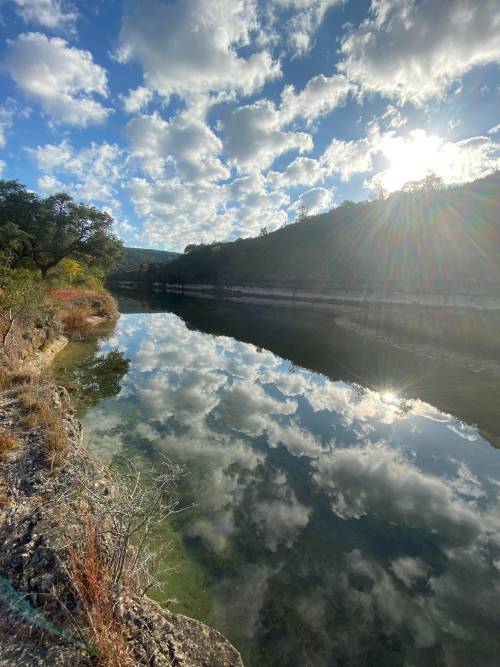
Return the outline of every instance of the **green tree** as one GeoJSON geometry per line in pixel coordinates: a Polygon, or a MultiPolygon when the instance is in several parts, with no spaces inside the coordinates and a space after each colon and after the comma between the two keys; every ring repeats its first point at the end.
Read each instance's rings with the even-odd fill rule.
{"type": "Polygon", "coordinates": [[[63,271],[65,275],[69,280],[71,286],[74,279],[83,272],[81,264],[76,260],[67,257],[61,261],[61,266],[63,271]]]}
{"type": "Polygon", "coordinates": [[[109,214],[94,207],[75,203],[72,197],[65,193],[59,193],[41,200],[16,181],[0,181],[0,248],[9,250],[19,262],[28,261],[41,271],[43,277],[62,260],[67,257],[83,261],[90,266],[95,265],[105,269],[113,268],[122,254],[122,244],[112,232],[113,219],[109,214]]]}
{"type": "Polygon", "coordinates": [[[14,337],[13,332],[17,322],[35,315],[41,311],[42,293],[39,283],[29,269],[11,269],[12,256],[10,252],[0,254],[0,342],[4,353],[10,357],[10,344],[14,337]]]}

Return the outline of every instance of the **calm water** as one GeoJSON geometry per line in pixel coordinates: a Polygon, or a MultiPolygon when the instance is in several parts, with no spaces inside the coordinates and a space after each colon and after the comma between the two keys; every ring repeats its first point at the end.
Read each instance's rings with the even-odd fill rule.
{"type": "Polygon", "coordinates": [[[170,608],[205,620],[224,632],[241,650],[247,665],[274,666],[498,665],[500,652],[500,452],[491,446],[498,435],[498,380],[444,366],[359,339],[336,328],[328,318],[287,311],[176,299],[162,304],[121,304],[126,313],[111,336],[94,345],[72,345],[57,363],[59,376],[78,376],[88,390],[82,406],[87,446],[108,463],[119,455],[155,464],[163,455],[183,465],[186,474],[178,488],[184,504],[197,506],[178,515],[164,530],[164,539],[173,542],[167,561],[176,570],[165,578],[170,608]]]}

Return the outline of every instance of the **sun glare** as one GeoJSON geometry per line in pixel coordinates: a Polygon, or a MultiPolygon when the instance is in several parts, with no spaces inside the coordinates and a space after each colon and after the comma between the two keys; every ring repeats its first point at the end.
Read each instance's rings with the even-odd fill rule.
{"type": "Polygon", "coordinates": [[[449,144],[445,144],[439,136],[429,135],[423,130],[413,130],[408,137],[389,136],[382,141],[381,150],[389,162],[389,167],[381,174],[380,183],[384,189],[390,192],[397,190],[410,181],[423,179],[429,172],[433,172],[437,175],[444,178],[450,173],[450,162],[452,158],[449,149],[449,144]]]}
{"type": "Polygon", "coordinates": [[[398,397],[396,393],[392,391],[388,390],[381,393],[381,396],[384,402],[389,403],[394,403],[398,401],[398,397]]]}

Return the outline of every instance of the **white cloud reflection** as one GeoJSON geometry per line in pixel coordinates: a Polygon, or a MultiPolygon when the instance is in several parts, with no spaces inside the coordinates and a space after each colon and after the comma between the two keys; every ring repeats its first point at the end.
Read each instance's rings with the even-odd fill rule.
{"type": "MultiPolygon", "coordinates": [[[[192,491],[197,505],[186,525],[185,537],[198,539],[209,553],[228,554],[249,540],[259,544],[260,553],[279,558],[282,565],[275,569],[262,554],[254,573],[261,586],[252,606],[252,633],[260,633],[258,619],[274,577],[286,577],[288,560],[301,562],[297,577],[304,577],[301,595],[286,602],[311,611],[303,623],[306,633],[310,615],[331,624],[331,600],[341,600],[343,632],[334,637],[321,627],[322,655],[361,655],[377,623],[387,635],[409,634],[415,651],[426,648],[444,652],[443,664],[456,664],[463,643],[474,646],[474,627],[494,618],[493,593],[500,590],[500,573],[495,566],[500,548],[500,507],[496,494],[500,468],[495,454],[474,429],[420,401],[386,400],[379,394],[345,382],[337,382],[293,366],[269,352],[223,336],[213,336],[191,330],[173,314],[128,315],[121,319],[113,341],[132,359],[120,396],[86,414],[85,425],[89,446],[108,459],[122,448],[143,443],[183,465],[192,478],[192,491]],[[327,553],[314,553],[319,506],[330,512],[332,543],[327,553]],[[325,584],[321,589],[309,588],[308,573],[319,569],[325,584]],[[343,547],[345,530],[350,536],[346,545],[361,539],[364,548],[343,547]],[[350,623],[364,627],[354,640],[350,623]],[[383,557],[378,540],[387,540],[387,555],[383,557]],[[300,539],[306,528],[313,542],[300,539]],[[352,583],[364,579],[362,590],[352,583]],[[471,582],[462,581],[467,570],[471,582]]],[[[244,595],[230,593],[234,584],[244,588],[243,580],[233,573],[218,584],[219,614],[245,615],[244,595]]],[[[247,567],[243,549],[241,572],[247,567]]]]}

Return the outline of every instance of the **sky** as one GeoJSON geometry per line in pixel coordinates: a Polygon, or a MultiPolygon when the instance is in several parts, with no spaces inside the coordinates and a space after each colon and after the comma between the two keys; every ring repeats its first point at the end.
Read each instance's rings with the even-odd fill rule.
{"type": "Polygon", "coordinates": [[[331,209],[346,199],[357,201],[371,197],[379,185],[391,192],[433,170],[447,184],[471,181],[500,168],[500,0],[123,0],[0,0],[0,178],[18,179],[43,197],[62,190],[109,212],[115,220],[114,230],[127,245],[182,251],[187,244],[220,241],[257,235],[262,227],[273,230],[296,219],[302,209],[312,214],[331,209]]]}

